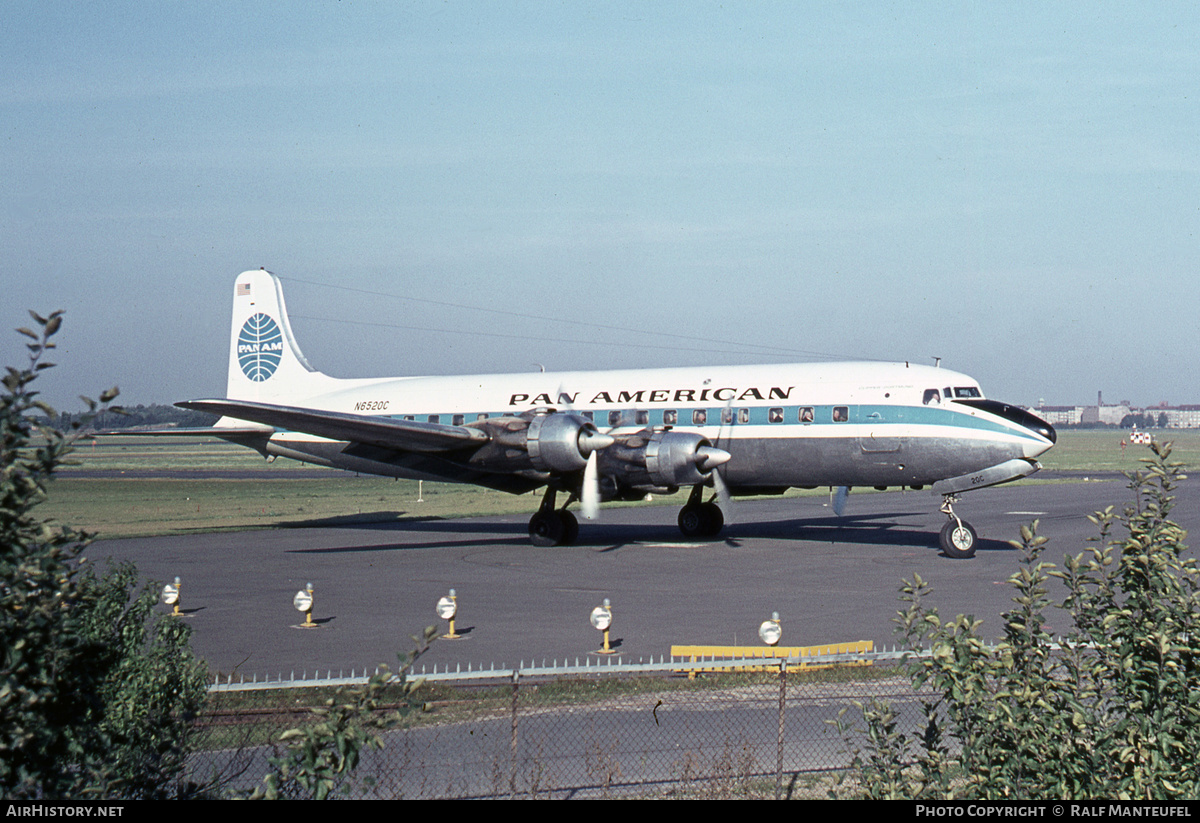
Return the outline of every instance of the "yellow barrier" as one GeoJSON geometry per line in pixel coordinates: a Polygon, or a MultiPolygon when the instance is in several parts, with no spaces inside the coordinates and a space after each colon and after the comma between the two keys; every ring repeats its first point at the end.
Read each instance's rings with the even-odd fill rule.
{"type": "MultiPolygon", "coordinates": [[[[708,658],[728,659],[744,658],[765,660],[796,657],[801,658],[832,654],[860,653],[873,651],[873,641],[858,641],[845,643],[803,647],[729,646],[673,645],[670,654],[676,658],[690,658],[693,663],[708,658]]],[[[760,666],[751,665],[743,667],[699,668],[690,671],[778,671],[778,664],[765,664],[760,666]]],[[[859,661],[843,664],[828,663],[812,664],[801,661],[798,665],[789,666],[789,672],[804,669],[829,668],[835,665],[863,666],[870,665],[871,661],[859,661]]]]}

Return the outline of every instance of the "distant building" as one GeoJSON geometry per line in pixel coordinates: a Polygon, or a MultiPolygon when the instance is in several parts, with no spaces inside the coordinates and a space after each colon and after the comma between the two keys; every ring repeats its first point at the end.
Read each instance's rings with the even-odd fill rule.
{"type": "Polygon", "coordinates": [[[1096,423],[1119,426],[1123,418],[1133,412],[1129,405],[1123,403],[1119,405],[1087,406],[1083,408],[1080,422],[1084,424],[1096,423]]]}
{"type": "Polygon", "coordinates": [[[1165,413],[1167,420],[1167,428],[1200,428],[1200,405],[1183,405],[1171,407],[1158,407],[1146,410],[1151,413],[1165,413]]]}
{"type": "Polygon", "coordinates": [[[1077,425],[1082,422],[1082,416],[1085,406],[1051,406],[1041,405],[1034,411],[1044,420],[1052,425],[1077,425]]]}
{"type": "Polygon", "coordinates": [[[1172,406],[1163,401],[1153,406],[1135,407],[1127,399],[1112,405],[1104,404],[1102,394],[1098,393],[1096,406],[1051,406],[1039,404],[1033,411],[1052,425],[1098,425],[1121,426],[1123,420],[1130,415],[1143,417],[1142,425],[1172,428],[1200,428],[1200,405],[1186,405],[1172,406]]]}

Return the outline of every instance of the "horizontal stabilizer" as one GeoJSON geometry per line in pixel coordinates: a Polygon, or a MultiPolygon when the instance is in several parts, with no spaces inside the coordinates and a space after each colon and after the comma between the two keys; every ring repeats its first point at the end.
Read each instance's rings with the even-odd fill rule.
{"type": "Polygon", "coordinates": [[[489,436],[481,430],[467,427],[380,417],[374,417],[229,399],[219,400],[183,401],[175,405],[183,408],[207,412],[334,440],[367,444],[389,449],[420,452],[439,452],[479,446],[489,441],[489,436]]]}
{"type": "Polygon", "coordinates": [[[136,428],[107,430],[95,432],[95,436],[150,436],[173,437],[210,437],[225,438],[231,436],[269,436],[273,431],[272,427],[258,426],[169,427],[149,429],[136,428]]]}

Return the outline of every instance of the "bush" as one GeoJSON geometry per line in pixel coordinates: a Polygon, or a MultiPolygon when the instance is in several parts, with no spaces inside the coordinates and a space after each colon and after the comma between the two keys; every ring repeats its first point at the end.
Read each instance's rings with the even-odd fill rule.
{"type": "Polygon", "coordinates": [[[408,679],[412,666],[437,636],[437,627],[428,626],[421,637],[413,637],[416,646],[410,655],[399,655],[399,667],[395,676],[384,666],[361,687],[339,689],[336,696],[327,700],[324,707],[311,710],[311,723],[286,730],[279,738],[275,753],[270,759],[271,769],[260,786],[238,796],[254,800],[299,799],[326,800],[340,793],[349,796],[354,787],[350,781],[364,751],[384,748],[383,733],[398,726],[406,714],[419,706],[413,694],[424,681],[408,679]]]}
{"type": "MultiPolygon", "coordinates": [[[[73,436],[44,421],[56,419],[54,410],[39,400],[33,386],[39,372],[53,365],[43,361],[61,324],[61,312],[45,317],[33,314],[40,331],[18,330],[31,339],[27,369],[7,368],[0,397],[0,705],[0,795],[9,798],[152,798],[178,796],[186,748],[186,724],[204,698],[204,673],[188,647],[188,627],[168,618],[154,619],[155,590],[138,588],[136,569],[120,566],[99,577],[87,569],[82,553],[93,536],[37,518],[36,507],[45,500],[50,482],[71,451],[73,436]]],[[[100,396],[103,404],[118,394],[114,388],[100,396]]],[[[101,406],[85,398],[91,415],[101,406]]],[[[71,425],[76,429],[89,419],[85,416],[71,425]]]]}
{"type": "Polygon", "coordinates": [[[1200,580],[1194,560],[1186,556],[1185,531],[1170,519],[1174,489],[1183,476],[1167,445],[1155,444],[1145,471],[1129,475],[1134,502],[1119,516],[1111,508],[1090,517],[1100,532],[1090,549],[1066,559],[1062,570],[1042,559],[1047,541],[1036,534],[1037,522],[1021,531],[1022,566],[1009,580],[1017,607],[1004,615],[1005,639],[991,646],[978,636],[979,620],[961,615],[946,623],[923,603],[930,589],[918,576],[903,584],[902,599],[908,605],[897,620],[911,648],[926,652],[911,659],[908,670],[915,687],[932,687],[938,698],[924,703],[923,731],[909,736],[898,731],[895,713],[883,704],[859,705],[857,722],[837,721],[846,739],[854,743],[852,777],[861,796],[898,798],[1161,799],[1197,796],[1200,771],[1195,754],[1200,748],[1200,580]],[[1050,578],[1062,580],[1068,593],[1060,606],[1071,615],[1073,630],[1058,644],[1044,630],[1050,578]]]}

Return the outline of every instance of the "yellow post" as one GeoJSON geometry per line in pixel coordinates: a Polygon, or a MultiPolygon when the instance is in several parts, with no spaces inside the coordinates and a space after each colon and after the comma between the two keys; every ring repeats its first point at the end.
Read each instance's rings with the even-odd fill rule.
{"type": "Polygon", "coordinates": [[[312,620],[313,598],[314,587],[311,582],[306,585],[306,590],[309,596],[309,605],[305,612],[305,620],[302,626],[306,628],[314,628],[318,625],[312,620]]]}
{"type": "Polygon", "coordinates": [[[613,618],[610,599],[605,598],[602,606],[596,607],[592,612],[589,619],[593,626],[603,632],[603,647],[595,653],[608,655],[616,653],[610,646],[610,630],[613,618]]]}

